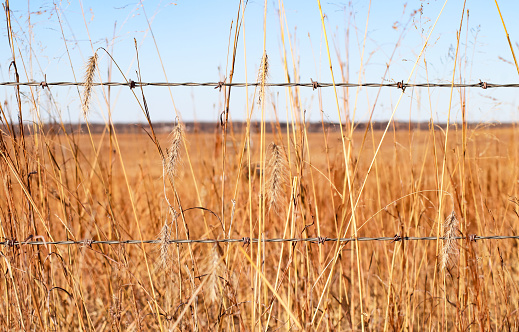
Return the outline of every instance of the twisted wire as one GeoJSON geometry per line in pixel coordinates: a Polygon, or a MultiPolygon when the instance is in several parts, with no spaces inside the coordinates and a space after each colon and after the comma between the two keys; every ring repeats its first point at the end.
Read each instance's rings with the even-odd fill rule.
{"type": "MultiPolygon", "coordinates": [[[[515,88],[519,87],[519,83],[501,84],[485,82],[469,83],[457,83],[453,84],[449,83],[404,83],[402,81],[391,83],[353,83],[343,82],[335,83],[335,87],[394,87],[404,90],[409,87],[417,87],[421,88],[428,87],[449,88],[453,87],[458,88],[480,88],[484,89],[497,88],[515,88]]],[[[236,87],[257,86],[261,83],[237,83],[215,82],[138,82],[130,80],[129,82],[94,82],[90,84],[93,86],[126,86],[131,88],[152,86],[167,87],[177,87],[181,86],[188,87],[213,87],[216,89],[224,87],[236,87]]],[[[43,82],[32,81],[30,82],[0,82],[0,86],[39,86],[43,88],[53,86],[85,86],[84,82],[43,82]]],[[[264,85],[268,87],[307,87],[315,89],[333,87],[333,83],[313,81],[309,83],[265,83],[264,85]]]]}
{"type": "MultiPolygon", "coordinates": [[[[422,237],[402,236],[396,235],[392,237],[370,237],[348,238],[332,238],[322,237],[300,238],[274,238],[266,239],[250,238],[219,239],[173,239],[166,242],[170,244],[190,244],[199,243],[203,244],[220,243],[242,243],[246,244],[262,242],[267,243],[296,242],[310,242],[320,244],[327,242],[334,242],[347,243],[357,241],[361,242],[374,241],[389,241],[393,242],[406,241],[428,241],[445,240],[445,237],[422,237]]],[[[60,241],[25,241],[7,240],[0,242],[0,245],[11,247],[26,245],[80,245],[105,244],[159,244],[163,242],[160,239],[150,240],[87,240],[77,241],[72,240],[60,241]]],[[[483,240],[492,240],[519,239],[519,236],[506,236],[502,235],[484,236],[471,235],[469,236],[460,236],[448,238],[456,240],[465,239],[472,241],[483,240]]]]}

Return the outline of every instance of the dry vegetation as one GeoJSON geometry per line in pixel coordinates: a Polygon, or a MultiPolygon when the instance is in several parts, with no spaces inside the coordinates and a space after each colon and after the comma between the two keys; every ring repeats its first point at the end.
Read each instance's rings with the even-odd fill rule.
{"type": "MultiPolygon", "coordinates": [[[[362,329],[372,330],[412,328],[500,330],[517,327],[517,240],[463,240],[427,241],[381,242],[341,243],[267,243],[263,245],[235,243],[201,244],[88,245],[4,246],[2,253],[1,325],[11,329],[125,329],[141,330],[176,327],[181,330],[284,329],[362,329]]],[[[348,204],[340,134],[333,132],[307,134],[307,144],[294,143],[284,135],[266,135],[266,141],[276,142],[287,151],[285,163],[267,162],[267,168],[284,167],[290,180],[278,189],[274,171],[266,170],[266,195],[280,189],[278,207],[261,211],[260,203],[268,207],[270,200],[260,201],[260,172],[249,171],[232,146],[228,147],[224,200],[225,218],[221,218],[222,190],[220,133],[187,133],[189,159],[182,143],[184,162],[163,196],[163,167],[152,141],[145,135],[119,135],[118,148],[110,153],[110,135],[34,134],[26,137],[2,135],[2,237],[12,240],[50,240],[161,239],[182,239],[259,237],[259,218],[263,218],[262,238],[326,237],[353,237],[348,204]],[[215,213],[191,208],[201,206],[215,213]]],[[[453,232],[465,235],[515,234],[517,218],[516,199],[510,200],[516,190],[518,148],[515,129],[480,128],[469,130],[465,155],[460,131],[453,129],[446,157],[444,211],[438,216],[439,181],[443,154],[440,144],[445,138],[441,129],[408,132],[398,131],[384,145],[355,210],[358,236],[437,236],[453,232]],[[460,226],[453,225],[450,215],[453,208],[460,226]],[[439,154],[434,159],[434,143],[439,154]]],[[[351,161],[352,196],[356,197],[373,156],[371,132],[360,155],[354,143],[351,161]]],[[[251,165],[259,161],[259,147],[255,143],[251,152],[251,165]]],[[[245,133],[233,133],[228,137],[239,146],[245,133]]],[[[170,144],[172,138],[165,135],[158,139],[163,147],[170,144]]],[[[358,131],[353,134],[353,142],[360,141],[365,134],[358,131]]],[[[372,132],[376,143],[382,132],[372,132]]]]}
{"type": "MultiPolygon", "coordinates": [[[[247,105],[247,124],[243,130],[234,130],[229,115],[230,87],[223,87],[226,109],[213,132],[187,131],[180,121],[169,134],[155,132],[142,90],[134,89],[136,107],[141,107],[148,122],[141,134],[118,133],[109,116],[102,134],[71,130],[61,121],[59,131],[49,131],[42,120],[23,125],[23,107],[38,109],[37,101],[13,89],[18,101],[13,115],[1,104],[0,167],[0,235],[4,241],[0,249],[0,330],[120,330],[223,331],[328,330],[399,331],[405,330],[460,331],[517,330],[519,326],[518,252],[516,239],[474,241],[473,235],[516,235],[519,212],[517,193],[519,154],[517,127],[467,126],[463,109],[463,124],[450,126],[424,125],[419,129],[398,130],[392,121],[385,130],[357,129],[348,121],[351,104],[337,105],[337,112],[346,119],[343,125],[324,126],[322,132],[309,132],[297,88],[288,88],[290,123],[266,120],[268,64],[267,52],[263,52],[254,100],[247,105]],[[357,238],[361,237],[394,237],[394,241],[326,241],[330,238],[357,238]],[[100,244],[99,240],[156,240],[152,243],[100,244]],[[253,241],[280,238],[318,238],[314,241],[280,242],[253,241]],[[179,239],[217,239],[216,243],[174,243],[179,239]],[[67,240],[82,242],[73,244],[26,244],[33,241],[51,242],[67,240]],[[261,112],[260,125],[250,125],[250,113],[261,112]],[[402,241],[405,236],[438,238],[430,241],[402,241]],[[226,243],[225,239],[244,239],[240,242],[226,243]],[[18,116],[19,124],[8,119],[18,116]]],[[[99,65],[96,52],[87,64],[80,105],[86,121],[99,65]]],[[[231,61],[233,73],[239,32],[236,27],[231,61]]],[[[296,67],[293,74],[285,62],[286,77],[297,77],[296,67]]],[[[460,104],[465,105],[463,89],[460,104]]]]}

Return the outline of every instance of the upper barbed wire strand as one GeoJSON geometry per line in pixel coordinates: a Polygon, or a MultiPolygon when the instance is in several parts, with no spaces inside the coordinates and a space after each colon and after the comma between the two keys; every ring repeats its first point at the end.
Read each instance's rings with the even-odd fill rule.
{"type": "MultiPolygon", "coordinates": [[[[519,87],[519,83],[502,84],[485,82],[481,82],[466,84],[456,83],[453,85],[450,83],[414,83],[402,84],[401,82],[387,83],[357,83],[339,82],[334,85],[338,87],[390,87],[397,88],[428,87],[449,88],[453,87],[458,88],[480,88],[484,89],[497,88],[515,88],[519,87]]],[[[151,86],[172,87],[178,86],[205,87],[213,87],[228,86],[235,87],[258,86],[262,85],[261,82],[247,83],[239,82],[234,83],[214,82],[142,82],[131,81],[127,82],[95,82],[87,83],[93,86],[127,86],[132,88],[137,87],[151,86]]],[[[84,82],[58,82],[33,81],[29,82],[0,82],[0,86],[40,86],[44,87],[57,86],[84,86],[88,84],[84,82]]],[[[333,83],[315,82],[305,83],[263,83],[264,87],[306,87],[314,89],[317,83],[317,88],[324,88],[333,87],[333,83]]]]}

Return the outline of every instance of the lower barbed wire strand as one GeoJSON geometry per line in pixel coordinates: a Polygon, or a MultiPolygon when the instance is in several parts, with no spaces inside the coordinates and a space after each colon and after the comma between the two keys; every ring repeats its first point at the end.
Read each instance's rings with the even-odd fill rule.
{"type": "MultiPolygon", "coordinates": [[[[310,238],[282,238],[260,239],[256,238],[226,239],[219,240],[215,239],[183,239],[169,240],[168,244],[180,244],[199,243],[203,244],[222,243],[256,243],[260,242],[269,243],[294,242],[314,242],[320,244],[326,242],[352,242],[357,241],[361,242],[374,241],[389,241],[393,242],[406,241],[427,241],[444,240],[444,237],[416,237],[404,236],[402,237],[397,235],[392,237],[373,237],[347,238],[328,238],[324,237],[310,238]]],[[[11,247],[25,245],[86,245],[90,246],[94,244],[159,244],[162,240],[124,240],[120,241],[116,240],[88,240],[74,241],[70,240],[64,241],[33,241],[23,242],[9,240],[0,242],[0,245],[11,247]]],[[[481,240],[492,240],[515,239],[519,239],[519,236],[506,236],[502,235],[486,236],[477,236],[471,235],[469,236],[459,236],[452,238],[456,240],[467,239],[472,241],[481,240]]]]}

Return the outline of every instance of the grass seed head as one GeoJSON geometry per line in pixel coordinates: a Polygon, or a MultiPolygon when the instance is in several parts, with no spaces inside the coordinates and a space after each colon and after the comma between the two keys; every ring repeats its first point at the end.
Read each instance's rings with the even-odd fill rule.
{"type": "Polygon", "coordinates": [[[96,69],[98,64],[98,56],[96,52],[95,54],[88,59],[86,66],[85,76],[84,81],[85,81],[84,86],[83,100],[82,109],[85,117],[87,116],[90,106],[90,102],[92,91],[92,86],[96,69]]]}
{"type": "Polygon", "coordinates": [[[457,236],[458,232],[459,221],[457,219],[454,211],[445,219],[443,226],[443,237],[444,237],[442,249],[440,255],[440,261],[441,269],[444,269],[450,266],[453,262],[458,253],[458,250],[455,238],[457,236]]]}
{"type": "Polygon", "coordinates": [[[262,57],[257,81],[260,85],[259,93],[258,102],[260,105],[264,98],[265,92],[265,84],[268,78],[269,72],[269,67],[268,56],[266,52],[265,52],[262,57]]]}
{"type": "Polygon", "coordinates": [[[216,302],[220,296],[222,289],[222,285],[220,281],[220,277],[222,277],[225,271],[225,266],[221,260],[220,249],[217,242],[210,250],[205,258],[202,263],[202,268],[206,271],[208,280],[206,284],[206,294],[211,303],[216,302]]]}
{"type": "Polygon", "coordinates": [[[266,170],[267,174],[266,191],[269,209],[273,208],[278,215],[285,204],[286,198],[286,189],[288,185],[289,177],[289,172],[287,159],[282,147],[273,143],[271,143],[268,148],[270,156],[268,162],[266,170]]]}
{"type": "Polygon", "coordinates": [[[179,169],[182,165],[181,150],[184,138],[184,129],[182,124],[178,123],[173,130],[171,140],[171,144],[167,152],[166,160],[165,164],[167,174],[173,179],[178,176],[179,169]]]}
{"type": "Polygon", "coordinates": [[[171,264],[172,260],[170,256],[170,252],[169,248],[171,237],[171,233],[172,229],[169,224],[173,224],[176,220],[178,216],[175,210],[171,209],[171,223],[168,223],[167,218],[159,234],[158,238],[160,241],[159,247],[160,267],[166,270],[171,264]]]}

